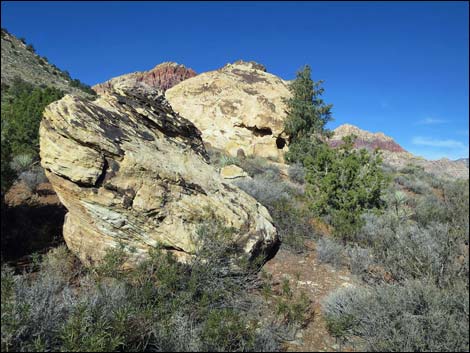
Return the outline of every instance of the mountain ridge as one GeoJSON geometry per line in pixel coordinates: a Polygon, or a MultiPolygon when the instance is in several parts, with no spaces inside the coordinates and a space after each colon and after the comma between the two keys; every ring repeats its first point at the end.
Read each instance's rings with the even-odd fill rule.
{"type": "Polygon", "coordinates": [[[469,178],[468,160],[462,159],[453,161],[447,158],[443,158],[435,160],[428,160],[423,157],[417,156],[407,151],[401,146],[391,137],[386,135],[382,132],[378,132],[374,133],[360,128],[351,124],[343,124],[333,130],[333,137],[328,140],[328,144],[332,147],[339,147],[342,143],[342,137],[353,134],[357,136],[354,146],[357,148],[365,148],[370,151],[377,148],[381,151],[384,162],[393,167],[402,168],[410,164],[415,164],[422,167],[426,171],[441,177],[460,178],[469,178]]]}
{"type": "Polygon", "coordinates": [[[83,97],[89,97],[95,94],[89,86],[81,82],[77,79],[72,79],[67,71],[63,71],[53,64],[48,61],[48,59],[37,54],[34,48],[31,44],[26,44],[25,39],[20,39],[3,28],[1,30],[1,80],[2,86],[9,86],[18,78],[35,86],[45,86],[54,87],[66,93],[76,94],[83,97]]]}

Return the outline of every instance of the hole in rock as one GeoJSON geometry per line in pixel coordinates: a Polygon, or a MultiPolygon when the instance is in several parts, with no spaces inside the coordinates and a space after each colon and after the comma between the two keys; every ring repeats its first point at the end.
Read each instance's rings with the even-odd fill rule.
{"type": "Polygon", "coordinates": [[[276,145],[278,149],[282,149],[284,148],[286,144],[286,140],[283,138],[279,136],[276,139],[276,145]]]}
{"type": "Polygon", "coordinates": [[[245,128],[251,131],[256,136],[263,136],[272,135],[272,131],[271,128],[267,127],[257,128],[259,127],[253,126],[247,126],[243,124],[234,125],[237,127],[245,128]]]}

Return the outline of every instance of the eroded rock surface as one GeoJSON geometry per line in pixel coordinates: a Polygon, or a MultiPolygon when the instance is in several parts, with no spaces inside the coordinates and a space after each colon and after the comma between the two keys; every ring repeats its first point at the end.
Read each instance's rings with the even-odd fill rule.
{"type": "Polygon", "coordinates": [[[198,236],[196,231],[202,221],[212,213],[237,231],[234,237],[244,252],[251,254],[260,251],[268,251],[277,241],[277,235],[268,211],[253,198],[221,178],[218,172],[210,165],[199,131],[192,123],[175,113],[163,97],[146,89],[117,85],[112,93],[105,93],[93,102],[69,95],[47,107],[40,128],[40,148],[41,162],[51,183],[68,211],[63,231],[68,246],[85,264],[101,259],[107,249],[121,244],[133,251],[133,261],[144,257],[150,248],[158,246],[173,252],[184,262],[194,253],[198,236]]]}
{"type": "Polygon", "coordinates": [[[283,99],[291,96],[287,82],[274,75],[267,73],[263,65],[252,62],[239,61],[232,64],[228,64],[222,68],[214,71],[203,73],[179,83],[164,93],[174,110],[193,122],[202,133],[203,140],[216,148],[224,150],[236,157],[238,149],[243,149],[245,155],[255,155],[279,160],[283,160],[283,153],[287,150],[286,137],[283,132],[284,121],[286,116],[283,99]]]}
{"type": "Polygon", "coordinates": [[[102,94],[112,91],[114,86],[127,81],[127,84],[134,84],[143,83],[154,89],[157,89],[164,92],[166,90],[187,79],[197,75],[195,71],[189,68],[187,68],[183,65],[172,62],[166,62],[158,65],[148,71],[131,73],[119,76],[102,83],[96,85],[92,87],[98,94],[102,94]]]}

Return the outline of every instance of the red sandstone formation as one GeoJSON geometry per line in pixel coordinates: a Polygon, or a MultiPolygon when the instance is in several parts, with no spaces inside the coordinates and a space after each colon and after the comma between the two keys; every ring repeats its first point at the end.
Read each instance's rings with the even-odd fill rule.
{"type": "Polygon", "coordinates": [[[373,150],[377,148],[383,151],[394,152],[407,152],[390,137],[385,135],[382,133],[371,133],[367,131],[362,130],[352,125],[348,124],[344,124],[334,130],[334,137],[327,142],[332,147],[338,147],[343,143],[342,138],[348,135],[354,135],[358,138],[355,139],[354,147],[359,148],[364,148],[369,150],[373,150]]]}
{"type": "Polygon", "coordinates": [[[113,78],[105,82],[92,87],[99,95],[110,90],[115,83],[124,81],[125,80],[133,80],[136,82],[142,82],[154,88],[164,91],[172,87],[180,82],[197,75],[195,71],[189,68],[187,68],[183,65],[171,62],[167,62],[160,64],[148,71],[131,73],[113,78]]]}

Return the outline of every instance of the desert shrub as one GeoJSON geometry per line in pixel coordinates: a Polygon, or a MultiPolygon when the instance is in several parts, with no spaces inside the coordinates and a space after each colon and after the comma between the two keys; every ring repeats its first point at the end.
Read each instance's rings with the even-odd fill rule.
{"type": "Polygon", "coordinates": [[[252,179],[242,179],[235,182],[237,186],[250,195],[269,209],[273,207],[278,202],[283,199],[288,199],[292,190],[287,184],[279,179],[278,175],[269,172],[257,175],[252,179]]]}
{"type": "Polygon", "coordinates": [[[444,207],[447,212],[447,219],[455,228],[465,236],[468,244],[469,230],[469,193],[468,180],[458,180],[452,182],[450,181],[446,182],[442,190],[444,207]]]}
{"type": "Polygon", "coordinates": [[[51,259],[46,260],[37,274],[37,278],[32,280],[26,276],[13,276],[11,270],[2,268],[2,282],[5,277],[9,286],[5,291],[2,285],[2,350],[13,351],[31,351],[35,349],[36,340],[40,339],[47,347],[55,340],[60,328],[61,323],[65,321],[70,309],[72,297],[71,289],[67,285],[72,272],[66,271],[69,262],[68,255],[64,256],[64,252],[60,250],[50,254],[51,259]]]}
{"type": "Polygon", "coordinates": [[[318,259],[322,262],[331,264],[338,267],[344,264],[344,258],[345,249],[343,245],[328,237],[323,237],[318,240],[316,248],[318,259]]]}
{"type": "Polygon", "coordinates": [[[432,194],[425,195],[419,198],[418,199],[414,208],[414,218],[420,225],[426,226],[433,222],[439,222],[443,223],[447,221],[447,211],[442,201],[435,195],[431,193],[432,194]]]}
{"type": "Polygon", "coordinates": [[[207,147],[207,151],[210,159],[211,164],[215,165],[218,168],[234,164],[237,165],[239,164],[239,159],[230,155],[226,154],[225,151],[224,151],[210,147],[207,147]]]}
{"type": "Polygon", "coordinates": [[[409,164],[399,170],[399,172],[406,174],[417,176],[418,176],[422,175],[424,172],[424,168],[420,166],[413,164],[409,164]]]}
{"type": "Polygon", "coordinates": [[[405,188],[417,194],[426,194],[431,192],[431,189],[427,182],[420,179],[411,177],[407,175],[408,176],[399,176],[395,178],[395,182],[396,182],[401,185],[405,188]]]}
{"type": "Polygon", "coordinates": [[[222,167],[238,163],[238,159],[235,157],[225,155],[221,155],[219,163],[221,167],[222,167]]]}
{"type": "Polygon", "coordinates": [[[419,227],[415,223],[399,224],[395,229],[385,228],[375,237],[373,245],[373,253],[376,261],[384,267],[398,281],[421,278],[434,279],[438,285],[445,285],[452,281],[463,270],[460,264],[456,261],[456,257],[462,254],[462,241],[459,236],[452,228],[445,224],[433,223],[425,228],[419,227]]]}
{"type": "Polygon", "coordinates": [[[248,262],[244,256],[235,257],[234,252],[240,252],[231,239],[233,230],[224,226],[219,220],[213,218],[203,223],[195,236],[198,243],[196,257],[187,264],[179,263],[170,252],[157,248],[150,252],[148,257],[131,270],[123,267],[129,255],[123,247],[118,247],[108,253],[102,263],[88,269],[82,268],[64,247],[48,254],[40,264],[37,272],[17,275],[7,268],[2,268],[2,350],[9,351],[249,351],[274,351],[280,349],[280,340],[292,327],[297,328],[303,324],[303,318],[310,304],[306,297],[298,298],[291,296],[282,299],[289,304],[288,310],[278,313],[270,308],[260,295],[253,294],[264,285],[258,274],[260,261],[248,262]]]}
{"type": "Polygon", "coordinates": [[[252,179],[243,179],[236,182],[236,185],[253,197],[267,208],[272,217],[280,238],[284,246],[296,252],[300,252],[305,250],[304,243],[305,239],[314,237],[314,230],[310,222],[312,216],[311,213],[301,200],[296,200],[299,198],[299,191],[280,179],[279,175],[269,170],[262,174],[258,174],[252,179]]]}
{"type": "Polygon", "coordinates": [[[19,175],[18,179],[22,181],[28,186],[30,190],[35,190],[36,188],[39,184],[47,182],[48,180],[42,167],[38,165],[34,165],[30,170],[24,172],[19,175]]]}
{"type": "Polygon", "coordinates": [[[303,164],[297,163],[296,163],[289,166],[288,173],[290,180],[297,183],[302,184],[305,182],[305,170],[302,165],[303,164]]]}
{"type": "Polygon", "coordinates": [[[304,243],[306,239],[311,239],[317,236],[311,223],[312,215],[304,205],[299,206],[291,200],[283,199],[278,202],[269,210],[272,217],[280,238],[284,247],[298,253],[302,252],[306,250],[304,243]]]}
{"type": "Polygon", "coordinates": [[[416,281],[408,281],[400,285],[384,285],[365,288],[360,287],[340,289],[328,296],[323,303],[323,309],[325,313],[328,327],[335,336],[345,338],[356,336],[360,337],[364,345],[363,349],[370,351],[468,351],[469,342],[468,337],[468,292],[465,286],[459,283],[448,289],[440,289],[431,283],[416,281]]]}
{"type": "Polygon", "coordinates": [[[346,251],[348,260],[348,265],[351,272],[356,275],[362,275],[367,273],[370,267],[374,262],[373,255],[370,250],[366,248],[362,248],[356,245],[348,247],[346,251]]]}
{"type": "Polygon", "coordinates": [[[348,245],[344,245],[329,237],[323,237],[318,240],[316,248],[317,255],[320,262],[331,264],[336,267],[344,266],[348,266],[351,272],[356,275],[363,275],[367,274],[370,266],[374,264],[374,258],[370,249],[361,247],[356,244],[348,245]]]}
{"type": "Polygon", "coordinates": [[[287,324],[287,331],[291,331],[289,336],[293,337],[292,334],[298,326],[302,326],[310,317],[310,305],[311,303],[304,291],[300,291],[298,290],[294,291],[288,278],[284,278],[280,288],[282,295],[276,298],[275,304],[276,306],[276,314],[281,318],[283,322],[287,324]]]}
{"type": "Polygon", "coordinates": [[[273,175],[279,176],[280,171],[278,167],[269,162],[264,158],[256,156],[251,156],[239,161],[238,165],[244,170],[252,177],[263,174],[270,171],[273,175]]]}
{"type": "Polygon", "coordinates": [[[210,312],[202,330],[201,337],[202,341],[204,341],[208,351],[244,351],[252,349],[254,338],[254,328],[248,329],[244,326],[247,324],[243,318],[235,313],[231,308],[223,308],[210,312]]]}
{"type": "Polygon", "coordinates": [[[17,172],[17,173],[21,173],[29,169],[33,161],[32,155],[28,154],[20,154],[16,156],[15,156],[10,163],[11,168],[17,172]]]}
{"type": "Polygon", "coordinates": [[[77,88],[91,95],[91,96],[95,96],[97,95],[95,91],[88,85],[82,82],[78,79],[71,79],[70,77],[70,86],[73,87],[77,88]]]}

